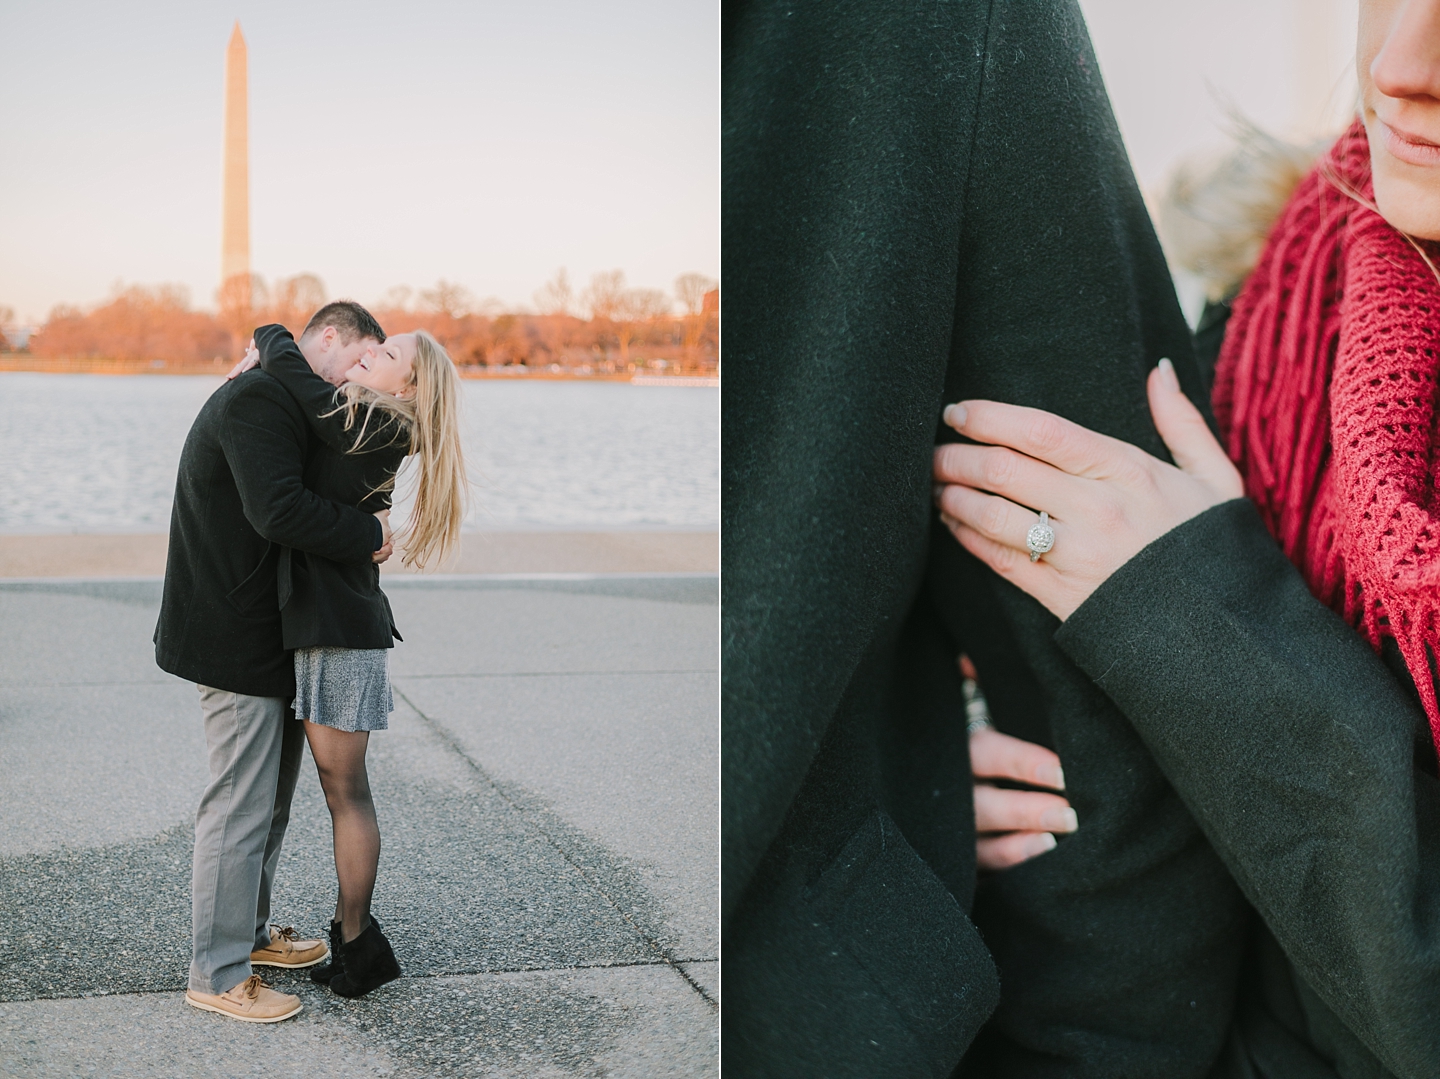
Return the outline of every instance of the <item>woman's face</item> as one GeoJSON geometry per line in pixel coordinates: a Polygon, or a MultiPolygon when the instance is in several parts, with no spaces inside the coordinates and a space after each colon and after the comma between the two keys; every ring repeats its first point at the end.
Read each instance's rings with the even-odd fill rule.
{"type": "Polygon", "coordinates": [[[372,347],[362,354],[357,362],[345,372],[344,379],[393,396],[406,397],[413,392],[412,377],[414,360],[416,355],[416,339],[413,333],[391,335],[383,344],[370,343],[372,347]]]}
{"type": "Polygon", "coordinates": [[[1357,74],[1361,91],[1363,115],[1369,141],[1376,201],[1384,219],[1401,231],[1427,239],[1440,239],[1440,0],[1361,0],[1357,52],[1357,74]]]}

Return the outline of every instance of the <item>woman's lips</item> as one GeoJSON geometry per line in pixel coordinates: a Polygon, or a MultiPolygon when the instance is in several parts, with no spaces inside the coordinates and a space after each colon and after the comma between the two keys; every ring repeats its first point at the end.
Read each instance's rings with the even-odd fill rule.
{"type": "Polygon", "coordinates": [[[1403,162],[1421,166],[1429,166],[1440,165],[1440,145],[1407,133],[1401,132],[1386,123],[1377,116],[1376,119],[1384,140],[1387,151],[1394,157],[1403,162]]]}

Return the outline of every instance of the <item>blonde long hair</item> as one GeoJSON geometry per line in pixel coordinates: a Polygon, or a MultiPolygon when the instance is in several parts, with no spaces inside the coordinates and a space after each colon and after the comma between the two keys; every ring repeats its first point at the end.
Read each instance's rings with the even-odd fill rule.
{"type": "Polygon", "coordinates": [[[404,564],[423,570],[431,563],[443,564],[455,549],[468,506],[469,480],[463,457],[460,428],[460,384],[454,364],[443,346],[426,331],[416,330],[416,352],[410,382],[416,392],[401,398],[350,382],[337,391],[343,399],[347,430],[360,425],[351,452],[362,450],[379,431],[370,432],[370,422],[376,409],[396,418],[409,433],[409,455],[416,456],[418,476],[415,501],[410,517],[396,532],[404,564]]]}

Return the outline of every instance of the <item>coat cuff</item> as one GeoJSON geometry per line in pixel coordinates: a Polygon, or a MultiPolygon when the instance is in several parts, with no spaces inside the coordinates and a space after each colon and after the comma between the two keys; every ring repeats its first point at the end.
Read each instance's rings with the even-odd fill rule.
{"type": "Polygon", "coordinates": [[[1101,687],[1124,667],[1157,648],[1164,652],[1176,613],[1225,602],[1232,594],[1254,593],[1253,585],[1273,585],[1275,572],[1298,575],[1264,525],[1251,501],[1240,497],[1214,507],[1185,522],[1146,546],[1112,575],[1062,623],[1055,635],[1056,644],[1101,687]]]}

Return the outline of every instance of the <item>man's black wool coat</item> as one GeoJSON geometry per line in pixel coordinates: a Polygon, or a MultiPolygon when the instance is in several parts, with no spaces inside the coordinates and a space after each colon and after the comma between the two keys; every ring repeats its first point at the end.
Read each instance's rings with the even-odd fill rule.
{"type": "Polygon", "coordinates": [[[306,420],[298,405],[274,378],[256,369],[222,385],[204,404],[192,426],[182,452],[173,506],[163,597],[155,638],[157,663],[163,670],[200,684],[249,695],[290,698],[294,693],[293,662],[282,641],[276,572],[281,547],[294,547],[347,563],[368,564],[383,540],[380,523],[372,514],[319,498],[301,482],[310,445],[306,420]]]}
{"type": "Polygon", "coordinates": [[[722,809],[725,1071],[738,1076],[946,1076],[995,1010],[972,1064],[976,1076],[1202,1077],[1220,1056],[1232,1013],[1249,909],[1221,861],[1125,717],[1054,642],[1055,618],[984,571],[932,523],[929,468],[944,403],[983,396],[1045,408],[1163,455],[1145,403],[1144,376],[1163,355],[1171,357],[1190,396],[1202,396],[1187,329],[1124,152],[1079,11],[1073,2],[954,0],[927,3],[753,2],[726,5],[723,24],[723,221],[727,307],[723,401],[724,655],[722,809]],[[964,649],[978,664],[999,726],[1059,751],[1081,827],[1054,851],[982,885],[971,925],[975,873],[969,768],[955,656],[964,649]]]}

